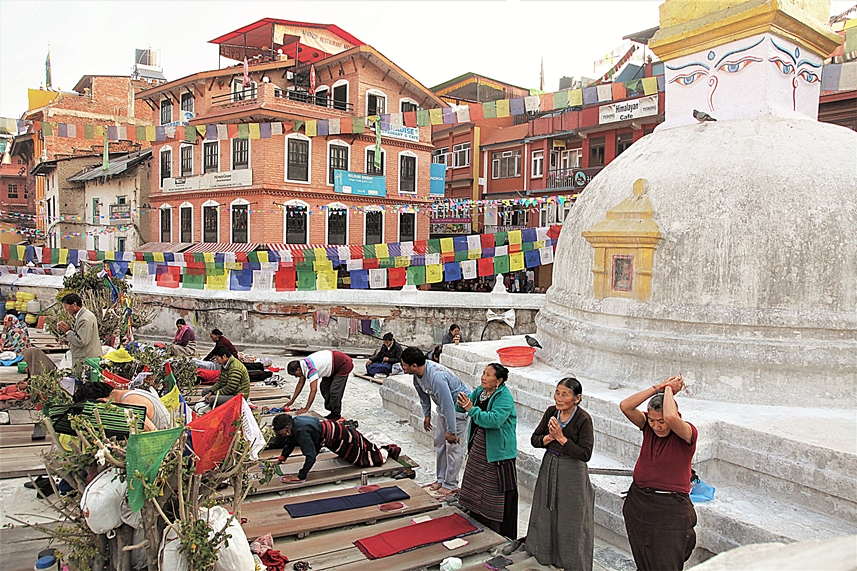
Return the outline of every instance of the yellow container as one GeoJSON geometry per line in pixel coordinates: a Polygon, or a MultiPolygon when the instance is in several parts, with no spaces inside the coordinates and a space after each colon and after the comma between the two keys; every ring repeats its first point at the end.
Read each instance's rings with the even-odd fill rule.
{"type": "Polygon", "coordinates": [[[34,325],[36,324],[38,320],[38,316],[30,313],[28,313],[25,318],[25,323],[28,325],[34,325]]]}
{"type": "Polygon", "coordinates": [[[6,300],[5,306],[6,310],[14,310],[16,305],[16,302],[12,300],[8,300],[7,302],[6,300]]]}
{"type": "Polygon", "coordinates": [[[16,297],[17,301],[24,301],[26,302],[35,299],[35,294],[28,292],[23,292],[20,291],[16,292],[16,297]]]}

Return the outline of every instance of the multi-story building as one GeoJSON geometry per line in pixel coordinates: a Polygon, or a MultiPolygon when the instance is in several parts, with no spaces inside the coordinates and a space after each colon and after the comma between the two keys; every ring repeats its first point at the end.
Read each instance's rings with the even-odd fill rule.
{"type": "Polygon", "coordinates": [[[12,136],[2,136],[0,140],[0,156],[4,157],[0,165],[0,221],[20,227],[24,233],[31,237],[35,228],[35,190],[34,177],[29,173],[28,162],[25,156],[12,154],[13,140],[12,136]]]}
{"type": "Polygon", "coordinates": [[[213,40],[222,57],[243,62],[235,66],[200,72],[138,93],[137,100],[151,105],[156,126],[197,125],[206,135],[190,144],[174,138],[154,142],[150,203],[157,212],[151,219],[153,239],[164,243],[200,243],[191,250],[254,249],[256,244],[369,244],[427,239],[429,232],[428,202],[432,145],[430,127],[417,127],[412,112],[447,104],[375,49],[334,26],[264,19],[213,40]],[[380,115],[380,124],[365,119],[380,115]],[[307,133],[310,122],[319,131],[307,133]]]}

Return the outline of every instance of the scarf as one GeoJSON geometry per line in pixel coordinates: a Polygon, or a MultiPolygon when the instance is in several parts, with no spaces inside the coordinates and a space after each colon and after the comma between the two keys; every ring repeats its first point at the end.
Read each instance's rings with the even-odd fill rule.
{"type": "Polygon", "coordinates": [[[182,338],[185,332],[189,329],[189,325],[185,324],[182,328],[183,329],[178,330],[174,337],[174,343],[178,343],[182,338]]]}

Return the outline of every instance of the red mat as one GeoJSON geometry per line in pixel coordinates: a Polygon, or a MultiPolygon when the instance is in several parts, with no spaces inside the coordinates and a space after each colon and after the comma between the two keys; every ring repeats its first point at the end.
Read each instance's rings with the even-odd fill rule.
{"type": "Polygon", "coordinates": [[[369,559],[377,559],[418,548],[424,546],[438,543],[477,532],[479,528],[474,525],[466,518],[458,514],[452,515],[405,527],[358,540],[353,544],[369,559]]]}

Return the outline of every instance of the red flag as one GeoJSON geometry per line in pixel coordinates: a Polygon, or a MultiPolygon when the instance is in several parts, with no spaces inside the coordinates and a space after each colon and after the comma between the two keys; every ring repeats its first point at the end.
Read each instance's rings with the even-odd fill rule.
{"type": "Polygon", "coordinates": [[[102,375],[104,382],[116,388],[121,389],[127,389],[132,381],[118,375],[107,370],[103,370],[102,375]]]}
{"type": "Polygon", "coordinates": [[[234,423],[240,418],[243,395],[239,394],[225,403],[219,406],[188,424],[191,434],[194,451],[198,457],[195,469],[195,474],[202,474],[212,469],[225,458],[237,428],[234,423]]]}
{"type": "Polygon", "coordinates": [[[317,80],[314,65],[312,63],[309,76],[309,93],[314,94],[316,88],[316,84],[317,80]]]}
{"type": "Polygon", "coordinates": [[[397,268],[388,268],[388,283],[389,287],[400,287],[406,285],[407,281],[407,269],[404,267],[397,268]]]}
{"type": "Polygon", "coordinates": [[[478,276],[483,277],[489,276],[493,275],[494,269],[493,258],[482,258],[478,259],[477,263],[478,271],[478,276]]]}

